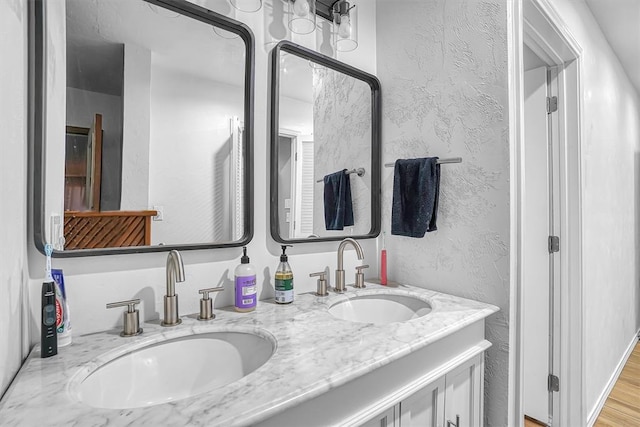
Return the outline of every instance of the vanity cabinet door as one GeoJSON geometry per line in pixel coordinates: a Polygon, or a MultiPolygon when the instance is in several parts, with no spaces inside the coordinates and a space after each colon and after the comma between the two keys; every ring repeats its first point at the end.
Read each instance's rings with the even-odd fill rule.
{"type": "Polygon", "coordinates": [[[483,379],[483,353],[474,357],[449,373],[445,377],[446,382],[445,395],[445,427],[480,427],[482,423],[483,379]]]}
{"type": "Polygon", "coordinates": [[[395,421],[398,413],[397,409],[398,405],[392,407],[377,415],[368,421],[361,425],[361,427],[400,427],[400,423],[395,421]]]}
{"type": "Polygon", "coordinates": [[[430,384],[412,395],[400,403],[400,413],[401,427],[441,427],[443,424],[443,417],[445,385],[445,378],[443,377],[430,384]]]}

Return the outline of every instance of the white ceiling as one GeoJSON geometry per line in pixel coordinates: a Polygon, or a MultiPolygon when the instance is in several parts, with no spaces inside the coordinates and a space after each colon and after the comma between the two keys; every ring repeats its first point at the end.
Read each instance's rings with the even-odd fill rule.
{"type": "MultiPolygon", "coordinates": [[[[153,52],[153,60],[156,65],[177,70],[183,73],[242,87],[244,83],[244,42],[239,38],[230,39],[221,37],[213,31],[213,27],[200,21],[183,16],[141,1],[121,0],[100,1],[74,0],[66,0],[67,36],[70,60],[68,65],[90,75],[94,69],[101,72],[112,70],[109,74],[122,73],[122,45],[129,44],[139,46],[153,52]],[[119,66],[114,67],[111,57],[120,55],[119,66]]],[[[201,0],[197,3],[209,4],[210,0],[201,0]]],[[[96,80],[95,73],[88,80],[96,80]]],[[[91,83],[99,86],[98,80],[91,83]]]]}
{"type": "MultiPolygon", "coordinates": [[[[155,64],[175,69],[185,74],[190,74],[240,87],[244,85],[244,42],[239,38],[222,38],[210,26],[141,1],[123,0],[96,1],[78,0],[66,0],[67,30],[68,86],[115,95],[122,94],[123,44],[132,44],[143,47],[153,52],[155,64]]],[[[281,74],[286,84],[281,85],[281,95],[312,103],[312,68],[307,60],[302,60],[289,55],[281,60],[281,74]]],[[[226,0],[189,0],[195,4],[222,14],[228,14],[230,7],[226,0]]],[[[306,37],[298,37],[296,41],[302,44],[316,42],[316,34],[306,37]]]]}
{"type": "Polygon", "coordinates": [[[640,93],[640,0],[586,0],[587,3],[609,43],[618,57],[631,81],[640,93]]]}

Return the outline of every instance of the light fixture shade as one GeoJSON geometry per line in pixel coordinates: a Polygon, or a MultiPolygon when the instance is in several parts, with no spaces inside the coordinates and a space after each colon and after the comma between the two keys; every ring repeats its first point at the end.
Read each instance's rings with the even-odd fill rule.
{"type": "Polygon", "coordinates": [[[238,10],[244,12],[249,12],[247,13],[255,12],[259,11],[262,7],[262,0],[229,0],[232,6],[238,10]]]}
{"type": "Polygon", "coordinates": [[[316,27],[316,7],[315,0],[289,0],[288,14],[289,18],[288,26],[293,33],[300,34],[308,34],[314,31],[316,27]]]}
{"type": "Polygon", "coordinates": [[[339,0],[333,5],[334,43],[337,51],[342,52],[354,51],[358,45],[358,9],[354,1],[339,0]]]}

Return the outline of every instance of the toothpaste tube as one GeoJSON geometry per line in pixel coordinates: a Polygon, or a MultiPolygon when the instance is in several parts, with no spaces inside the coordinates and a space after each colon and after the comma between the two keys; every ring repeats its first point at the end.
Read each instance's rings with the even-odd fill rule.
{"type": "Polygon", "coordinates": [[[58,340],[58,347],[62,347],[70,344],[72,340],[70,316],[66,295],[63,272],[61,269],[51,269],[51,274],[55,282],[56,294],[56,324],[58,340]]]}

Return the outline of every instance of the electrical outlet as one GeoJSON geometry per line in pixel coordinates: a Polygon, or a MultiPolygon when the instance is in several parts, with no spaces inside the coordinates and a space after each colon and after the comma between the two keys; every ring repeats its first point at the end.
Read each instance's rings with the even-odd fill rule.
{"type": "Polygon", "coordinates": [[[163,211],[164,207],[162,206],[153,206],[153,210],[157,211],[157,214],[153,217],[151,218],[155,221],[163,221],[163,211]]]}

